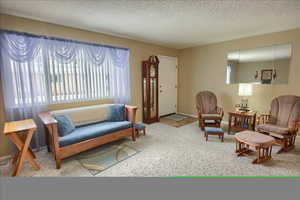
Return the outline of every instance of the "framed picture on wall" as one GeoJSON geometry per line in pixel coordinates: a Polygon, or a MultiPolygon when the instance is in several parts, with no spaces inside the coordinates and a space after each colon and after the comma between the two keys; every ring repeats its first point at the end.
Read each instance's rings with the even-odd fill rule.
{"type": "Polygon", "coordinates": [[[264,84],[270,84],[272,80],[272,78],[273,70],[271,69],[264,69],[262,70],[261,71],[261,82],[264,84]]]}

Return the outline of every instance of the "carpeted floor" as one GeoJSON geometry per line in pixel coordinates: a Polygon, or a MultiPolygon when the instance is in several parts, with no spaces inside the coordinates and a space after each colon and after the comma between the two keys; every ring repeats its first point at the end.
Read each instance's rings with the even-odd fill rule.
{"type": "MultiPolygon", "coordinates": [[[[300,139],[297,138],[296,149],[288,153],[278,155],[274,152],[278,151],[278,147],[273,148],[273,160],[263,164],[255,165],[251,164],[252,159],[256,156],[237,157],[234,152],[235,145],[233,136],[225,135],[224,143],[221,143],[218,138],[214,136],[210,136],[208,142],[205,141],[202,133],[195,122],[191,124],[177,128],[160,123],[153,124],[147,127],[147,136],[140,136],[136,143],[126,139],[124,143],[128,144],[141,151],[141,152],[130,158],[113,166],[98,174],[97,176],[195,176],[296,176],[300,176],[300,139]]],[[[92,176],[74,157],[63,161],[61,170],[56,170],[52,156],[46,152],[42,151],[37,153],[38,162],[41,166],[41,170],[37,171],[32,170],[27,162],[21,172],[21,176],[92,176]]],[[[0,166],[0,176],[9,176],[11,172],[10,163],[0,166]]]]}

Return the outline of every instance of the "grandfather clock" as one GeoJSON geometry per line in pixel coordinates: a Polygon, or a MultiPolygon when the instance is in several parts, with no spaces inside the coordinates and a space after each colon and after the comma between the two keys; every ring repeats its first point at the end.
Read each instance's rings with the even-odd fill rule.
{"type": "Polygon", "coordinates": [[[158,110],[158,73],[159,61],[157,56],[150,56],[148,60],[142,62],[142,91],[143,113],[143,122],[146,123],[152,123],[157,122],[159,121],[158,110]]]}

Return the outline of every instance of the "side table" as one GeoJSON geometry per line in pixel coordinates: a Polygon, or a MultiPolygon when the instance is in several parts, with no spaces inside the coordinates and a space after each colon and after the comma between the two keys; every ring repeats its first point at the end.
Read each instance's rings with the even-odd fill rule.
{"type": "Polygon", "coordinates": [[[256,119],[256,112],[252,111],[244,112],[240,111],[236,111],[234,112],[229,112],[229,121],[228,130],[228,134],[231,134],[231,131],[237,131],[250,130],[255,131],[256,119]]]}
{"type": "Polygon", "coordinates": [[[18,176],[23,165],[25,158],[27,159],[35,170],[39,170],[40,166],[38,165],[34,159],[35,157],[34,153],[33,153],[29,147],[32,137],[36,129],[36,125],[32,119],[27,119],[29,120],[25,120],[9,122],[5,123],[4,130],[4,134],[9,137],[10,140],[15,144],[17,148],[16,153],[12,161],[15,166],[14,172],[13,172],[12,176],[18,176]]]}

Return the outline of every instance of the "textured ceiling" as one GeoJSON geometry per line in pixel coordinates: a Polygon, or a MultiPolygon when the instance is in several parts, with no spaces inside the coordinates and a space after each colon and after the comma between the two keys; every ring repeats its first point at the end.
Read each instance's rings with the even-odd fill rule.
{"type": "Polygon", "coordinates": [[[0,0],[0,12],[13,15],[79,28],[152,43],[175,48],[182,48],[234,39],[261,34],[291,29],[300,27],[300,0],[97,0],[11,0],[0,0]]]}
{"type": "Polygon", "coordinates": [[[252,49],[248,49],[239,51],[229,52],[227,56],[228,61],[229,60],[241,62],[249,62],[268,61],[286,59],[290,58],[292,54],[292,45],[290,44],[285,44],[281,45],[276,45],[265,47],[252,49]]]}

